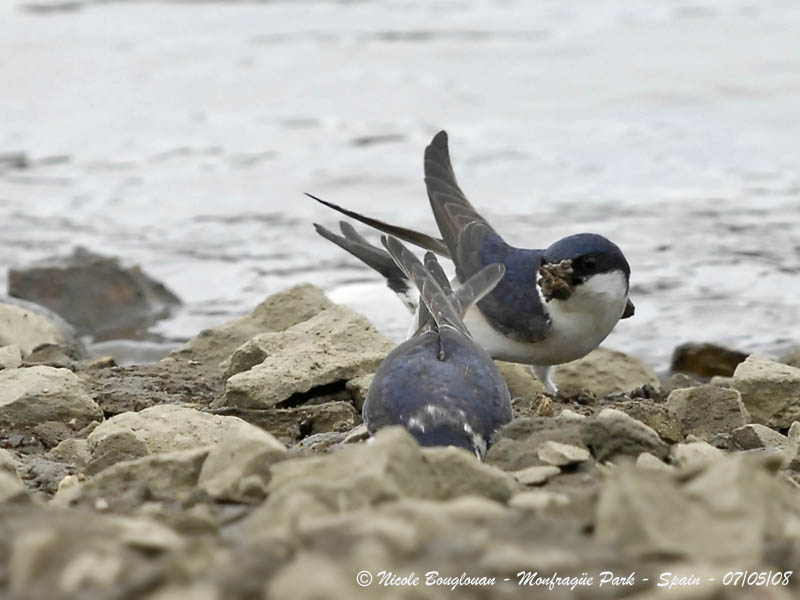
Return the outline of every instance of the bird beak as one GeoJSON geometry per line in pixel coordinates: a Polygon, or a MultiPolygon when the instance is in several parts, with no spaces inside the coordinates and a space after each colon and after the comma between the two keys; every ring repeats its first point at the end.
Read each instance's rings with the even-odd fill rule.
{"type": "Polygon", "coordinates": [[[623,313],[620,319],[625,319],[633,316],[635,312],[635,307],[633,303],[628,299],[623,313]]]}

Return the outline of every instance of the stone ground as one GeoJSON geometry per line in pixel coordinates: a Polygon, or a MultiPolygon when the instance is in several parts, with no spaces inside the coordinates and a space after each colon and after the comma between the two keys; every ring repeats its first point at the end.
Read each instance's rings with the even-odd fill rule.
{"type": "Polygon", "coordinates": [[[500,431],[483,464],[462,450],[419,447],[403,429],[388,429],[366,442],[359,412],[373,371],[393,345],[361,315],[330,302],[318,289],[307,285],[288,289],[265,300],[248,315],[201,334],[156,364],[119,368],[110,360],[85,360],[43,317],[11,309],[1,312],[14,336],[0,348],[0,596],[17,598],[146,599],[498,598],[527,597],[562,599],[627,598],[790,599],[800,596],[800,574],[785,575],[800,565],[800,368],[756,355],[731,366],[706,383],[680,373],[664,381],[634,357],[602,349],[556,370],[560,394],[549,397],[523,366],[500,363],[514,398],[516,419],[500,431]],[[438,585],[425,585],[430,571],[438,571],[438,585]]]}

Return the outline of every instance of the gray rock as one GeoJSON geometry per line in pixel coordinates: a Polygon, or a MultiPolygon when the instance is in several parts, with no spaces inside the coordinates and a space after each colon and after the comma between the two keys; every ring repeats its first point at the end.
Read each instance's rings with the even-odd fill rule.
{"type": "Polygon", "coordinates": [[[755,424],[748,424],[736,429],[732,433],[732,437],[737,446],[744,450],[758,449],[783,450],[791,447],[791,442],[789,438],[770,428],[763,425],[754,423],[755,424]]]}
{"type": "Polygon", "coordinates": [[[314,389],[355,378],[374,371],[394,344],[377,331],[365,318],[347,307],[336,306],[320,313],[308,320],[279,333],[268,333],[255,337],[233,353],[226,369],[227,373],[235,373],[228,379],[221,405],[240,408],[261,409],[279,406],[298,394],[313,394],[314,389]],[[264,360],[244,372],[236,372],[239,368],[251,365],[258,356],[264,360]]]}
{"type": "Polygon", "coordinates": [[[541,444],[549,440],[585,447],[583,432],[583,420],[560,419],[548,417],[524,417],[513,420],[496,434],[494,444],[488,449],[485,459],[485,463],[495,465],[507,471],[517,471],[533,466],[541,466],[545,464],[538,456],[538,449],[541,444]]]}
{"type": "Polygon", "coordinates": [[[363,441],[368,440],[370,436],[365,424],[361,423],[363,424],[357,426],[352,429],[347,433],[342,441],[342,444],[349,444],[363,441]]]}
{"type": "Polygon", "coordinates": [[[322,311],[331,307],[332,303],[319,288],[307,284],[303,284],[281,291],[269,297],[260,304],[248,315],[227,322],[215,328],[205,330],[180,348],[170,353],[164,360],[181,362],[196,361],[214,369],[244,343],[257,335],[267,332],[281,331],[307,320],[322,311]]]}
{"type": "Polygon", "coordinates": [[[33,427],[45,421],[58,421],[64,423],[69,423],[77,429],[86,425],[95,420],[99,421],[103,419],[103,412],[89,395],[80,381],[72,371],[44,366],[37,366],[29,368],[10,369],[0,371],[0,422],[22,427],[33,427]]]}
{"type": "Polygon", "coordinates": [[[665,463],[651,454],[644,452],[637,457],[635,464],[637,468],[669,472],[674,471],[674,467],[665,463]]]}
{"type": "Polygon", "coordinates": [[[678,416],[666,405],[645,400],[624,400],[600,405],[605,407],[618,410],[643,423],[654,430],[664,440],[669,443],[676,443],[684,439],[684,429],[678,416]]]}
{"type": "Polygon", "coordinates": [[[556,466],[547,465],[543,466],[535,466],[516,471],[510,473],[518,482],[524,485],[538,485],[546,483],[547,481],[561,472],[560,468],[556,466]]]}
{"type": "Polygon", "coordinates": [[[722,459],[726,456],[724,452],[704,441],[690,441],[690,442],[673,445],[670,450],[670,457],[673,464],[682,468],[689,469],[696,469],[722,459]]]}
{"type": "Polygon", "coordinates": [[[137,413],[131,412],[121,414],[109,419],[94,429],[87,438],[89,450],[93,459],[114,450],[126,457],[140,457],[153,453],[209,447],[219,442],[223,437],[233,433],[250,431],[253,426],[237,417],[219,416],[188,408],[170,405],[152,407],[137,413]]]}
{"type": "Polygon", "coordinates": [[[231,432],[223,437],[210,451],[199,474],[198,486],[214,498],[242,502],[256,502],[264,499],[270,476],[270,466],[287,457],[287,449],[271,435],[255,427],[231,432]]]}
{"type": "Polygon", "coordinates": [[[537,450],[538,457],[545,463],[558,467],[562,467],[571,465],[589,460],[591,456],[588,450],[582,447],[569,444],[564,444],[550,440],[541,444],[537,450]]]}
{"type": "Polygon", "coordinates": [[[46,457],[51,460],[70,464],[82,470],[92,459],[88,446],[87,440],[81,439],[70,438],[62,441],[48,452],[46,457]]]}
{"type": "Polygon", "coordinates": [[[754,564],[761,559],[765,540],[772,535],[780,535],[800,514],[800,502],[795,493],[762,468],[737,458],[729,458],[714,462],[701,474],[687,481],[663,472],[638,469],[624,465],[610,473],[602,490],[597,510],[596,533],[599,539],[617,543],[626,555],[633,557],[658,554],[679,557],[694,561],[729,561],[736,564],[754,564]]]}
{"type": "Polygon", "coordinates": [[[615,409],[608,408],[603,410],[595,417],[588,419],[581,424],[585,443],[598,461],[603,462],[622,455],[634,457],[645,451],[661,459],[668,455],[669,447],[652,428],[620,411],[615,409]]]}
{"type": "Polygon", "coordinates": [[[22,353],[20,348],[16,345],[0,346],[0,370],[5,369],[14,369],[20,367],[22,364],[22,353]]]}
{"type": "Polygon", "coordinates": [[[745,353],[710,343],[686,343],[677,347],[672,356],[671,371],[691,373],[707,378],[715,376],[732,376],[738,364],[748,358],[745,353]]]}
{"type": "Polygon", "coordinates": [[[203,464],[209,452],[209,448],[191,448],[193,449],[158,453],[135,459],[116,463],[86,480],[82,485],[82,492],[88,496],[111,497],[118,496],[134,486],[146,486],[149,493],[158,498],[175,498],[180,494],[188,493],[197,485],[203,464]]]}
{"type": "Polygon", "coordinates": [[[541,490],[530,490],[513,495],[509,502],[509,507],[530,511],[540,511],[548,508],[552,506],[566,506],[570,501],[569,496],[561,493],[552,492],[541,490]]]}
{"type": "Polygon", "coordinates": [[[561,392],[571,394],[587,391],[600,397],[617,392],[626,392],[645,385],[650,385],[656,388],[660,388],[660,382],[655,372],[638,359],[622,353],[602,348],[598,348],[581,359],[558,366],[554,370],[553,380],[561,392]]]}
{"type": "Polygon", "coordinates": [[[728,389],[734,388],[734,382],[733,377],[714,376],[710,379],[709,384],[713,386],[720,387],[728,389]]]}
{"type": "Polygon", "coordinates": [[[708,385],[703,385],[696,387],[676,390],[671,393],[667,400],[667,405],[678,417],[686,434],[693,434],[708,442],[720,433],[728,432],[749,422],[750,416],[742,401],[739,391],[708,385]]]}
{"type": "Polygon", "coordinates": [[[180,304],[180,299],[161,283],[148,276],[138,266],[123,268],[117,258],[98,255],[78,246],[70,256],[50,258],[24,270],[9,269],[9,293],[13,296],[39,303],[61,315],[82,333],[89,333],[98,338],[124,337],[149,326],[170,313],[171,308],[180,304]]]}
{"type": "Polygon", "coordinates": [[[702,384],[701,382],[684,373],[674,373],[663,383],[661,391],[666,396],[674,390],[679,389],[695,387],[702,384]]]}
{"type": "Polygon", "coordinates": [[[800,369],[779,363],[753,354],[738,366],[734,374],[734,386],[741,393],[742,399],[751,416],[753,422],[760,423],[776,429],[788,428],[793,421],[800,420],[800,369]]]}
{"type": "Polygon", "coordinates": [[[36,304],[14,298],[4,297],[0,301],[0,346],[16,345],[20,348],[23,357],[29,354],[37,347],[44,343],[58,344],[70,348],[77,357],[82,358],[86,356],[86,349],[80,341],[72,327],[56,314],[36,304]]]}
{"type": "Polygon", "coordinates": [[[453,448],[421,448],[404,428],[392,427],[383,429],[367,444],[350,445],[333,454],[285,460],[274,465],[266,501],[242,524],[243,532],[283,526],[298,520],[369,507],[379,503],[405,498],[447,499],[463,495],[480,495],[504,502],[509,499],[518,486],[512,477],[493,467],[483,464],[467,452],[453,448]]]}
{"type": "Polygon", "coordinates": [[[141,597],[142,581],[148,585],[169,579],[170,569],[176,569],[174,560],[187,543],[168,527],[148,519],[96,514],[48,506],[43,508],[32,504],[13,508],[5,506],[3,553],[8,558],[5,583],[10,598],[112,598],[124,589],[137,590],[133,595],[141,597]],[[152,557],[160,555],[172,558],[166,562],[152,557]]]}
{"type": "Polygon", "coordinates": [[[310,436],[334,432],[343,434],[362,422],[353,405],[347,402],[336,401],[299,406],[294,408],[258,410],[238,409],[230,409],[230,413],[234,414],[266,431],[274,436],[284,444],[291,445],[310,436]]]}

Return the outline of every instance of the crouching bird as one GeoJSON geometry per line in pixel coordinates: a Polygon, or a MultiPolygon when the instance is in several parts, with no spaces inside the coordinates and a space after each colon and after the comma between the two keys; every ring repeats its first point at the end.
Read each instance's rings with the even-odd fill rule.
{"type": "MultiPolygon", "coordinates": [[[[418,288],[420,295],[418,328],[414,334],[390,353],[376,371],[363,408],[363,418],[371,435],[384,426],[403,425],[422,446],[455,446],[467,449],[483,460],[495,431],[511,420],[513,415],[508,387],[494,362],[486,351],[474,341],[462,319],[467,309],[491,291],[504,275],[505,267],[498,263],[486,265],[469,278],[457,290],[452,290],[445,274],[432,252],[426,253],[423,263],[396,238],[382,237],[383,243],[397,267],[418,288]]],[[[374,256],[385,263],[389,258],[381,249],[373,247],[374,256]]]]}

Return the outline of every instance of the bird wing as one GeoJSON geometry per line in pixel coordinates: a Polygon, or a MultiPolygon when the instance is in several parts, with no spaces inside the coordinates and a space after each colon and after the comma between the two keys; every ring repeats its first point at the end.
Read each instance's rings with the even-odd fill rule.
{"type": "Polygon", "coordinates": [[[542,251],[519,249],[509,246],[469,202],[457,183],[450,158],[447,133],[441,130],[432,140],[425,151],[424,169],[426,186],[430,203],[443,240],[454,263],[459,281],[464,282],[488,265],[497,262],[505,264],[505,277],[477,304],[481,312],[493,327],[512,339],[523,342],[535,342],[544,339],[553,327],[536,288],[536,274],[541,262],[542,251]]]}

